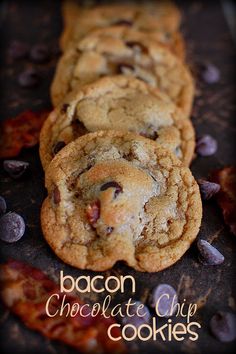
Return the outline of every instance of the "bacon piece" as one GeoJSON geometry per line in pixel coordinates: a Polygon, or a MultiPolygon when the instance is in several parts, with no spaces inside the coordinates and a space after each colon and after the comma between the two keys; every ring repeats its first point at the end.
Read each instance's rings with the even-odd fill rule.
{"type": "Polygon", "coordinates": [[[98,200],[96,200],[87,205],[86,210],[86,215],[89,222],[93,227],[99,218],[100,216],[100,201],[98,200]]]}
{"type": "Polygon", "coordinates": [[[229,227],[231,232],[236,236],[236,178],[236,167],[230,166],[225,168],[214,171],[211,176],[211,180],[216,183],[220,184],[221,188],[217,195],[217,201],[222,210],[225,222],[229,227]]]}
{"type": "MultiPolygon", "coordinates": [[[[84,317],[79,314],[74,317],[59,314],[54,317],[49,317],[46,312],[46,303],[49,297],[53,294],[58,294],[59,299],[54,297],[50,304],[50,312],[60,308],[62,299],[65,294],[61,293],[59,287],[45,275],[42,271],[25,264],[19,261],[11,260],[0,266],[0,278],[1,290],[0,297],[5,305],[15,314],[21,318],[25,325],[34,330],[38,331],[49,339],[58,340],[71,346],[84,353],[124,353],[126,348],[123,341],[113,341],[108,337],[107,332],[108,327],[116,322],[112,317],[107,319],[101,315],[84,317]]],[[[71,306],[75,303],[82,305],[83,303],[78,297],[67,293],[66,300],[71,306]]],[[[120,330],[111,331],[113,336],[120,336],[120,330]]]]}
{"type": "Polygon", "coordinates": [[[40,130],[44,121],[47,117],[50,112],[49,110],[45,110],[40,112],[25,111],[14,118],[10,118],[3,121],[0,126],[1,141],[0,144],[0,158],[9,158],[17,156],[20,152],[23,147],[27,148],[32,147],[38,143],[40,130]]]}

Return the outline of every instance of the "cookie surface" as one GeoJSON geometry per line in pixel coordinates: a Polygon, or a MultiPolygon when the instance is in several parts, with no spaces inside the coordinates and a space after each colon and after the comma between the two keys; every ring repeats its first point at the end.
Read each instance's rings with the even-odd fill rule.
{"type": "Polygon", "coordinates": [[[177,31],[179,27],[181,18],[180,12],[174,4],[168,1],[162,1],[136,4],[126,3],[100,5],[89,8],[81,7],[74,1],[69,0],[63,3],[62,11],[64,22],[64,29],[60,41],[60,46],[63,51],[73,43],[79,40],[92,30],[99,28],[117,25],[124,25],[143,32],[152,33],[162,32],[166,36],[171,37],[171,34],[177,31]]]}
{"type": "Polygon", "coordinates": [[[152,272],[159,271],[175,263],[186,251],[196,237],[200,226],[202,210],[199,188],[190,171],[187,167],[183,167],[181,163],[172,153],[150,140],[135,134],[111,131],[100,132],[87,134],[68,144],[51,162],[46,172],[46,187],[48,191],[48,196],[42,205],[41,218],[42,230],[47,241],[56,254],[66,263],[79,268],[100,271],[111,268],[116,262],[121,260],[137,270],[152,272]]]}
{"type": "Polygon", "coordinates": [[[94,31],[77,43],[76,47],[71,48],[66,51],[59,61],[51,88],[51,93],[52,101],[55,106],[64,98],[67,93],[76,87],[94,81],[100,77],[118,74],[126,74],[131,75],[142,80],[166,93],[183,111],[183,115],[188,116],[191,110],[194,91],[194,84],[190,73],[185,65],[174,55],[170,51],[142,33],[134,31],[126,27],[112,27],[109,29],[101,29],[94,31]]]}
{"type": "Polygon", "coordinates": [[[58,151],[67,144],[78,137],[88,132],[92,132],[100,130],[119,130],[132,131],[154,140],[169,149],[179,157],[185,165],[189,165],[193,156],[195,143],[194,130],[190,121],[186,119],[182,119],[180,111],[167,95],[151,87],[142,81],[129,76],[119,75],[118,76],[102,78],[91,84],[84,86],[70,94],[49,116],[42,129],[40,137],[40,155],[43,167],[46,169],[51,160],[58,151]]]}

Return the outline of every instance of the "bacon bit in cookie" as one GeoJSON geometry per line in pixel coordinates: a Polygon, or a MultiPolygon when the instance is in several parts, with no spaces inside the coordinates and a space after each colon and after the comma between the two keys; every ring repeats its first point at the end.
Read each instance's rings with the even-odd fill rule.
{"type": "Polygon", "coordinates": [[[198,182],[201,194],[203,200],[208,200],[213,197],[216,193],[218,193],[220,189],[220,185],[218,183],[210,182],[206,180],[202,179],[199,179],[198,182]]]}
{"type": "MultiPolygon", "coordinates": [[[[93,318],[88,312],[87,317],[81,316],[80,312],[72,316],[67,316],[65,311],[61,314],[55,312],[63,306],[63,298],[70,309],[75,303],[76,309],[83,304],[82,300],[73,294],[65,294],[60,292],[59,286],[49,279],[42,271],[18,261],[12,260],[0,265],[0,282],[1,290],[0,297],[4,305],[8,307],[10,311],[19,317],[27,327],[40,333],[51,340],[57,340],[70,346],[82,353],[123,353],[127,351],[123,340],[114,341],[109,338],[107,333],[110,326],[116,322],[112,317],[106,318],[100,314],[93,318]],[[51,295],[54,295],[49,304],[49,312],[54,313],[54,317],[49,317],[46,312],[46,304],[51,295]]],[[[121,336],[118,327],[112,334],[117,337],[121,336]]]]}
{"type": "Polygon", "coordinates": [[[20,152],[22,148],[27,148],[32,147],[38,143],[39,137],[39,133],[44,120],[48,117],[49,111],[44,111],[38,112],[26,111],[18,115],[17,117],[8,119],[2,122],[0,126],[1,135],[0,150],[0,158],[9,158],[17,156],[20,152]]]}
{"type": "Polygon", "coordinates": [[[62,148],[66,146],[66,143],[63,141],[58,141],[52,148],[52,153],[54,157],[62,148]]]}
{"type": "Polygon", "coordinates": [[[59,204],[61,200],[61,197],[60,192],[58,187],[56,186],[53,191],[53,200],[55,204],[59,204]]]}
{"type": "Polygon", "coordinates": [[[97,200],[92,202],[87,206],[86,211],[86,215],[89,222],[92,226],[96,223],[100,216],[100,202],[101,201],[97,200]]]}
{"type": "Polygon", "coordinates": [[[217,195],[217,201],[222,210],[225,222],[229,226],[232,233],[236,236],[236,220],[235,216],[236,204],[236,167],[230,166],[232,167],[227,167],[214,171],[211,176],[211,180],[216,183],[218,183],[221,187],[221,189],[217,195]]]}
{"type": "Polygon", "coordinates": [[[119,193],[123,192],[123,190],[121,186],[116,182],[115,181],[112,181],[108,182],[104,184],[100,187],[100,190],[103,191],[107,190],[109,188],[115,188],[114,197],[115,198],[117,197],[119,193]]]}

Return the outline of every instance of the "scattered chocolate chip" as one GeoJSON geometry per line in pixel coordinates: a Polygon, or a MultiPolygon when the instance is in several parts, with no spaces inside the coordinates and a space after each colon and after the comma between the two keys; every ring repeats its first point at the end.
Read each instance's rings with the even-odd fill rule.
{"type": "Polygon", "coordinates": [[[133,24],[133,22],[129,20],[124,19],[120,19],[112,23],[112,25],[117,26],[132,26],[133,24]]]}
{"type": "Polygon", "coordinates": [[[18,214],[14,212],[9,212],[1,217],[0,220],[0,239],[6,242],[12,243],[17,241],[24,235],[25,229],[25,223],[22,217],[18,214]]]}
{"type": "Polygon", "coordinates": [[[53,191],[53,200],[55,204],[59,204],[61,200],[60,192],[58,187],[56,186],[53,191]]]}
{"type": "Polygon", "coordinates": [[[232,313],[220,311],[213,316],[210,321],[210,328],[212,333],[219,341],[224,342],[230,342],[236,339],[236,315],[232,313]]]}
{"type": "Polygon", "coordinates": [[[208,135],[205,135],[197,139],[196,148],[196,152],[201,156],[210,156],[214,154],[217,150],[218,145],[217,142],[212,136],[208,135]]]}
{"type": "MultiPolygon", "coordinates": [[[[140,325],[149,323],[151,316],[150,312],[147,306],[142,303],[143,302],[132,300],[131,304],[133,305],[129,307],[129,317],[127,314],[125,317],[121,317],[119,318],[123,326],[127,324],[131,324],[138,328],[140,325]],[[143,305],[143,308],[139,309],[137,308],[141,305],[143,305]],[[137,313],[138,310],[138,315],[137,313]]],[[[128,313],[127,312],[127,302],[120,304],[124,314],[128,313]]]]}
{"type": "Polygon", "coordinates": [[[216,183],[210,182],[206,180],[202,179],[198,179],[198,182],[201,194],[203,200],[208,200],[213,197],[216,193],[218,193],[220,189],[220,185],[216,183]]]}
{"type": "Polygon", "coordinates": [[[87,206],[86,211],[86,215],[88,220],[91,225],[94,225],[99,218],[100,216],[100,202],[99,200],[95,200],[87,206]]]}
{"type": "Polygon", "coordinates": [[[4,169],[12,178],[17,179],[23,175],[28,168],[29,167],[29,163],[27,162],[15,160],[5,160],[3,163],[3,167],[4,169]]]}
{"type": "Polygon", "coordinates": [[[116,198],[120,192],[121,193],[123,190],[122,188],[117,182],[113,181],[109,181],[111,182],[104,183],[100,188],[101,191],[104,191],[108,189],[109,188],[115,188],[114,197],[116,198]]]}
{"type": "Polygon", "coordinates": [[[40,78],[36,70],[32,68],[29,68],[22,72],[18,77],[18,82],[21,87],[28,88],[34,87],[38,85],[40,81],[40,78]]]}
{"type": "Polygon", "coordinates": [[[44,63],[48,61],[49,59],[49,51],[46,45],[42,44],[38,44],[34,46],[33,46],[30,51],[30,58],[33,62],[38,63],[44,63]]]}
{"type": "Polygon", "coordinates": [[[214,65],[212,64],[208,64],[203,66],[202,74],[202,78],[206,83],[211,84],[218,82],[220,79],[220,72],[218,68],[214,65]]]}
{"type": "Polygon", "coordinates": [[[80,136],[84,135],[88,133],[88,131],[86,127],[84,125],[80,120],[78,116],[77,117],[76,113],[72,121],[73,132],[74,134],[74,138],[76,138],[80,136]]]}
{"type": "Polygon", "coordinates": [[[9,48],[8,47],[8,52],[9,56],[13,59],[22,59],[26,57],[28,52],[28,47],[25,43],[18,41],[12,41],[9,48]]]}
{"type": "Polygon", "coordinates": [[[174,308],[174,305],[178,303],[178,297],[176,291],[173,287],[168,284],[161,284],[156,287],[153,290],[149,298],[149,303],[152,308],[156,308],[157,312],[157,315],[160,315],[161,317],[165,317],[167,318],[175,314],[177,307],[176,305],[174,308]],[[172,307],[173,305],[173,310],[172,311],[172,307]]]}
{"type": "Polygon", "coordinates": [[[145,46],[141,43],[137,41],[127,41],[125,42],[126,46],[127,46],[133,49],[137,48],[144,53],[148,53],[148,50],[146,46],[145,46]]]}
{"type": "Polygon", "coordinates": [[[108,226],[106,230],[107,235],[109,235],[113,232],[114,228],[110,226],[108,226]]]}
{"type": "Polygon", "coordinates": [[[55,156],[62,148],[66,146],[66,143],[63,141],[58,141],[57,143],[53,145],[52,150],[52,154],[55,156]]]}
{"type": "Polygon", "coordinates": [[[68,104],[63,104],[61,110],[61,114],[65,114],[67,112],[67,108],[68,109],[70,105],[68,104]]]}
{"type": "Polygon", "coordinates": [[[208,242],[204,240],[200,239],[197,243],[197,247],[199,251],[200,254],[199,257],[200,262],[205,265],[219,265],[223,263],[224,261],[224,256],[214,247],[208,242]]]}
{"type": "Polygon", "coordinates": [[[140,135],[147,138],[154,140],[156,140],[159,136],[159,134],[155,131],[154,131],[150,133],[142,132],[140,132],[140,135]]]}
{"type": "Polygon", "coordinates": [[[5,199],[1,196],[0,197],[0,215],[1,217],[4,213],[5,215],[5,213],[7,209],[7,207],[5,199]]]}
{"type": "Polygon", "coordinates": [[[136,71],[135,70],[134,66],[133,66],[130,64],[122,63],[118,65],[117,68],[117,72],[120,74],[124,74],[131,71],[132,72],[136,71]]]}

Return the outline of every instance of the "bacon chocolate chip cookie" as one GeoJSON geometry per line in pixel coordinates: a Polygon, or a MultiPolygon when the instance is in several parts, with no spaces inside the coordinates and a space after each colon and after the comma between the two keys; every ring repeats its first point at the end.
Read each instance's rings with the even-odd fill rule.
{"type": "Polygon", "coordinates": [[[109,131],[101,131],[84,135],[69,144],[57,154],[50,164],[46,172],[46,185],[49,195],[43,203],[41,214],[42,230],[47,241],[56,254],[65,262],[78,268],[99,271],[109,269],[118,261],[124,261],[130,266],[140,271],[156,272],[170,266],[180,259],[196,237],[199,230],[202,212],[201,199],[198,186],[189,169],[183,166],[180,161],[168,150],[148,139],[132,133],[109,131]]]}
{"type": "Polygon", "coordinates": [[[195,143],[194,130],[191,121],[187,119],[182,119],[180,111],[167,95],[155,89],[143,82],[132,77],[121,75],[102,78],[95,82],[74,90],[49,116],[44,125],[40,137],[40,155],[43,167],[46,169],[48,165],[57,152],[67,144],[78,137],[88,132],[110,129],[132,131],[154,140],[172,151],[178,157],[182,160],[185,165],[189,165],[193,156],[195,143]]]}

